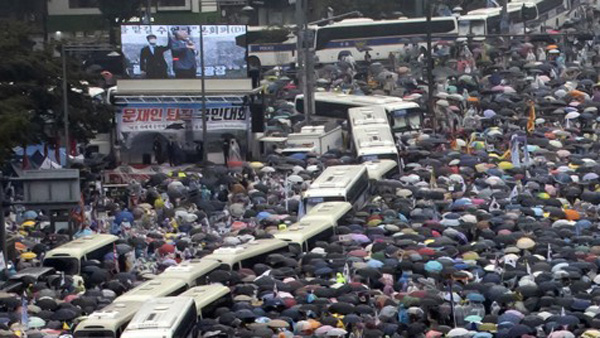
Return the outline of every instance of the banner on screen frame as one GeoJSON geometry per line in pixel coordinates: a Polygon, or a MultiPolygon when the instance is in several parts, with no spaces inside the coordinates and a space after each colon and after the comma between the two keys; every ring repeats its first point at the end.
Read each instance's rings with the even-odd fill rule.
{"type": "MultiPolygon", "coordinates": [[[[144,105],[128,106],[121,108],[119,116],[119,128],[121,133],[138,132],[154,132],[180,130],[187,130],[202,131],[202,110],[201,105],[164,105],[144,105]]],[[[212,132],[223,130],[244,130],[248,128],[248,118],[249,116],[248,107],[232,105],[222,105],[220,106],[209,106],[206,108],[207,112],[207,130],[212,132]]]]}

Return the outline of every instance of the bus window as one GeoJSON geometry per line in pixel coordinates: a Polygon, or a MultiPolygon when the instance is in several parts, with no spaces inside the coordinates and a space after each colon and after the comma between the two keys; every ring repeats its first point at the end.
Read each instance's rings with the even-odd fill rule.
{"type": "Polygon", "coordinates": [[[74,275],[78,273],[79,269],[79,262],[76,258],[68,257],[52,257],[44,259],[44,266],[54,268],[56,271],[63,272],[67,275],[74,275]]]}
{"type": "Polygon", "coordinates": [[[411,130],[420,129],[421,127],[421,114],[419,113],[409,113],[408,116],[408,123],[411,130]]]}
{"type": "Polygon", "coordinates": [[[405,129],[407,126],[407,119],[406,121],[407,110],[403,109],[404,110],[397,110],[393,112],[393,128],[394,130],[401,129],[405,129]]]}

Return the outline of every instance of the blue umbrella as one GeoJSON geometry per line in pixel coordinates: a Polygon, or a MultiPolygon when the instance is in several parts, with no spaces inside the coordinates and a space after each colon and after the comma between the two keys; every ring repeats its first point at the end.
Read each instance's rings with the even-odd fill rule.
{"type": "Polygon", "coordinates": [[[124,222],[133,223],[134,219],[134,217],[132,213],[127,209],[126,209],[117,214],[117,215],[115,218],[115,223],[119,225],[124,222]]]}
{"type": "Polygon", "coordinates": [[[23,213],[23,219],[26,220],[35,220],[38,216],[36,212],[32,210],[28,210],[23,213]]]}
{"type": "Polygon", "coordinates": [[[372,259],[367,262],[367,266],[373,268],[377,268],[375,269],[381,268],[384,264],[384,263],[380,261],[375,259],[372,259]]]}

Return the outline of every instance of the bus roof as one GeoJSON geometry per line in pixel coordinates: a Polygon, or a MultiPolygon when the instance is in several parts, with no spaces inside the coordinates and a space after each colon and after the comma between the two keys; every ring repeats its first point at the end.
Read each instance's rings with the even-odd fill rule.
{"type": "Polygon", "coordinates": [[[352,127],[356,126],[378,124],[382,124],[389,125],[387,111],[383,107],[379,106],[367,106],[363,107],[352,108],[348,110],[349,119],[351,123],[352,127]]]}
{"type": "Polygon", "coordinates": [[[162,273],[156,276],[153,280],[168,279],[175,279],[184,281],[189,286],[194,286],[197,280],[203,276],[207,275],[212,271],[216,269],[221,265],[218,262],[214,261],[198,259],[193,259],[191,260],[182,262],[178,265],[169,267],[162,273]]]}
{"type": "Polygon", "coordinates": [[[88,252],[90,252],[109,244],[116,242],[119,237],[108,234],[93,234],[95,235],[86,236],[69,242],[47,252],[44,259],[66,257],[74,257],[79,258],[83,256],[88,252]]]}
{"type": "Polygon", "coordinates": [[[283,248],[287,246],[285,242],[275,239],[261,239],[253,241],[234,247],[222,247],[217,249],[210,255],[203,257],[203,259],[212,260],[228,265],[232,267],[240,261],[283,248]]]}
{"type": "Polygon", "coordinates": [[[359,181],[362,175],[366,173],[366,167],[362,165],[343,165],[341,166],[337,166],[329,167],[310,185],[309,189],[304,192],[304,198],[338,196],[344,196],[348,187],[352,186],[355,182],[359,181]]]}
{"type": "Polygon", "coordinates": [[[397,167],[397,163],[392,160],[383,159],[383,160],[365,162],[362,164],[366,165],[370,179],[380,180],[390,171],[397,167]]]}
{"type": "Polygon", "coordinates": [[[133,318],[127,327],[126,331],[135,330],[158,329],[170,329],[177,321],[181,316],[185,316],[186,311],[182,311],[191,306],[195,306],[192,299],[188,298],[172,297],[159,297],[161,298],[152,299],[144,303],[140,309],[133,318]]]}
{"type": "Polygon", "coordinates": [[[169,295],[179,289],[187,287],[187,284],[180,280],[176,279],[168,279],[156,279],[144,282],[138,286],[118,297],[117,297],[115,301],[133,301],[144,302],[150,299],[169,295]]]}
{"type": "MultiPolygon", "coordinates": [[[[367,18],[357,18],[345,19],[341,21],[319,28],[321,29],[341,27],[350,26],[360,26],[364,25],[366,26],[371,25],[392,24],[401,23],[424,22],[428,19],[424,17],[417,17],[415,18],[402,18],[391,20],[375,20],[367,18]]],[[[433,17],[431,21],[451,21],[456,19],[450,16],[448,17],[433,17]]]]}
{"type": "Polygon", "coordinates": [[[216,283],[212,284],[194,287],[179,295],[179,297],[188,297],[192,298],[195,302],[198,314],[203,308],[220,298],[230,293],[230,289],[222,284],[216,283]]]}
{"type": "Polygon", "coordinates": [[[352,131],[358,157],[359,156],[381,154],[397,154],[398,152],[394,139],[390,129],[389,125],[369,125],[355,128],[352,131]]]}
{"type": "MultiPolygon", "coordinates": [[[[315,92],[315,100],[319,100],[324,101],[341,103],[350,105],[361,106],[370,106],[404,102],[403,100],[397,97],[385,96],[377,96],[355,95],[339,93],[329,92],[315,92]]],[[[298,95],[302,97],[304,95],[298,95]]]]}
{"type": "Polygon", "coordinates": [[[329,229],[334,227],[334,223],[326,219],[318,218],[308,219],[305,216],[301,221],[294,224],[284,231],[281,231],[274,234],[275,238],[295,243],[302,245],[311,238],[329,229]]]}
{"type": "Polygon", "coordinates": [[[135,314],[142,306],[143,302],[116,301],[97,311],[96,311],[91,314],[77,326],[75,332],[86,331],[92,331],[109,330],[115,332],[124,324],[131,320],[135,314]]]}
{"type": "Polygon", "coordinates": [[[342,217],[352,209],[352,204],[345,202],[339,202],[324,202],[319,204],[314,207],[306,214],[302,220],[308,219],[309,220],[321,219],[325,219],[333,223],[337,223],[342,217]]]}

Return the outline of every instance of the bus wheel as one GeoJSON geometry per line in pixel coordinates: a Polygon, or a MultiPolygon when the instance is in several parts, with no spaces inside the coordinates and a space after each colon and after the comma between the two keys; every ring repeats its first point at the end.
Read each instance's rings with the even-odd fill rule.
{"type": "Polygon", "coordinates": [[[259,58],[255,56],[251,56],[249,57],[248,58],[248,64],[249,68],[252,68],[261,69],[261,62],[259,58]]]}

